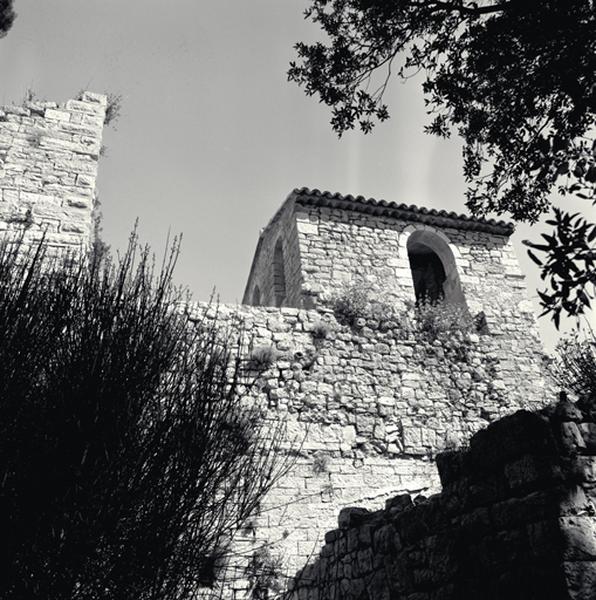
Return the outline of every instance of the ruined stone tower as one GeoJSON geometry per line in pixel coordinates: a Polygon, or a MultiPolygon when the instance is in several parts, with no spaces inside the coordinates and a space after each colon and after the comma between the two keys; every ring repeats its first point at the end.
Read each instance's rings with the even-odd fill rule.
{"type": "Polygon", "coordinates": [[[105,96],[84,91],[78,99],[59,104],[52,102],[29,100],[22,106],[0,106],[0,232],[23,233],[25,246],[44,237],[49,255],[78,252],[87,248],[92,237],[95,184],[107,102],[105,96]]]}

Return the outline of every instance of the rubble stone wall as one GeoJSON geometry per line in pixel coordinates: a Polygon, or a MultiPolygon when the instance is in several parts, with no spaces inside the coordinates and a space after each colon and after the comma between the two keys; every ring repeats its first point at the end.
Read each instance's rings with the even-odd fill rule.
{"type": "Polygon", "coordinates": [[[94,193],[107,101],[105,96],[84,91],[78,99],[59,104],[52,102],[29,100],[22,106],[0,106],[0,230],[4,235],[8,232],[23,232],[25,245],[39,241],[44,235],[50,255],[70,251],[77,252],[87,247],[92,236],[94,193]]]}
{"type": "MultiPolygon", "coordinates": [[[[189,307],[197,321],[208,316],[245,333],[247,365],[252,357],[273,356],[271,361],[249,372],[258,381],[250,393],[266,407],[269,419],[285,421],[287,428],[287,450],[300,453],[289,475],[269,494],[247,535],[240,542],[256,548],[266,541],[271,552],[282,559],[288,576],[305,563],[334,522],[337,509],[355,504],[375,509],[396,493],[437,491],[439,487],[433,460],[438,451],[463,444],[474,432],[520,408],[534,409],[542,406],[550,394],[540,367],[542,357],[526,351],[517,353],[515,366],[510,360],[510,353],[502,348],[499,334],[469,334],[431,341],[410,330],[407,322],[365,320],[360,326],[339,323],[330,309],[304,310],[288,308],[221,306],[217,309],[202,304],[189,307]]],[[[246,582],[238,581],[239,590],[246,582]]]]}
{"type": "Polygon", "coordinates": [[[538,412],[521,411],[492,424],[472,437],[469,449],[444,453],[437,456],[437,465],[443,489],[442,493],[426,498],[401,495],[387,501],[385,508],[372,513],[362,508],[347,508],[339,513],[339,528],[329,531],[317,558],[311,559],[296,577],[289,598],[299,600],[475,600],[479,598],[497,600],[570,599],[585,600],[596,597],[596,415],[593,407],[580,407],[564,400],[554,407],[538,412]]]}

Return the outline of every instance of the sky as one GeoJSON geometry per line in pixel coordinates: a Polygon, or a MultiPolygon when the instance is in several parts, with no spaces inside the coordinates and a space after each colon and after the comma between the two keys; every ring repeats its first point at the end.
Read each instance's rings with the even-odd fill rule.
{"type": "MultiPolygon", "coordinates": [[[[466,213],[459,139],[443,140],[423,133],[426,116],[419,80],[392,81],[386,97],[392,118],[367,136],[353,131],[338,139],[329,126],[329,111],[285,78],[289,61],[295,58],[293,43],[317,39],[318,29],[301,16],[308,0],[168,0],[15,0],[16,20],[8,35],[0,41],[0,104],[20,103],[30,89],[39,98],[62,102],[84,89],[122,96],[121,117],[103,134],[107,153],[101,160],[97,185],[103,213],[103,238],[115,250],[124,247],[137,218],[141,239],[161,254],[169,234],[183,234],[182,250],[175,279],[189,287],[197,300],[208,300],[214,289],[222,302],[240,302],[259,232],[293,188],[303,186],[466,213]]],[[[536,287],[540,285],[538,270],[527,257],[520,240],[538,238],[541,229],[520,225],[513,239],[538,314],[536,287]]],[[[553,349],[558,335],[545,317],[538,321],[547,350],[553,349]]]]}

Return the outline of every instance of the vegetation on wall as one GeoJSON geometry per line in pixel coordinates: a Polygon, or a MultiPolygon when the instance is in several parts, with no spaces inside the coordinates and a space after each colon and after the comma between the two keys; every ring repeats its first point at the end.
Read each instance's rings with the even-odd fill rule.
{"type": "Polygon", "coordinates": [[[475,331],[474,321],[467,308],[459,304],[450,303],[443,301],[432,302],[428,300],[424,300],[415,304],[410,302],[408,309],[413,314],[414,329],[417,334],[430,341],[452,337],[455,333],[464,334],[475,331]]]}
{"type": "Polygon", "coordinates": [[[331,305],[338,322],[354,327],[361,327],[367,324],[376,324],[384,328],[390,326],[402,332],[403,336],[412,336],[431,341],[451,338],[456,334],[466,334],[476,331],[476,323],[465,306],[440,300],[434,302],[427,299],[416,302],[407,302],[405,310],[397,310],[387,290],[379,289],[363,280],[357,280],[346,285],[335,293],[331,299],[331,305]]]}
{"type": "Polygon", "coordinates": [[[353,326],[364,325],[367,320],[381,321],[392,319],[395,315],[395,310],[390,301],[386,300],[384,291],[377,289],[370,283],[362,279],[358,279],[339,288],[330,299],[330,303],[336,318],[339,323],[353,326]]]}
{"type": "Polygon", "coordinates": [[[268,600],[282,597],[285,582],[283,577],[282,568],[283,561],[281,557],[274,555],[268,546],[263,546],[254,552],[246,569],[246,574],[250,587],[245,597],[251,600],[268,600]]]}
{"type": "MultiPolygon", "coordinates": [[[[596,87],[592,84],[596,65],[596,17],[593,0],[495,0],[491,2],[414,0],[312,0],[304,16],[320,26],[328,42],[296,43],[298,61],[291,63],[288,78],[302,86],[307,95],[315,95],[332,110],[331,126],[339,134],[357,126],[368,134],[376,121],[385,121],[390,115],[383,98],[391,77],[406,79],[421,71],[425,77],[422,87],[431,120],[425,131],[447,138],[455,130],[463,140],[464,177],[468,186],[466,203],[474,215],[509,214],[516,220],[534,223],[550,209],[553,193],[574,195],[586,203],[586,214],[596,201],[596,144],[593,140],[596,123],[596,87]]],[[[551,315],[557,327],[561,314],[579,315],[589,309],[596,285],[594,264],[596,225],[560,210],[551,221],[554,233],[544,236],[546,243],[531,243],[536,261],[545,266],[541,274],[549,286],[539,295],[545,312],[551,315]]]]}
{"type": "Polygon", "coordinates": [[[282,426],[267,429],[258,410],[245,408],[238,391],[239,361],[233,339],[221,335],[214,320],[190,326],[187,317],[171,308],[185,296],[170,283],[177,247],[159,270],[133,237],[126,253],[116,262],[100,254],[68,270],[44,256],[43,248],[29,250],[18,243],[0,245],[0,529],[0,556],[5,569],[0,584],[1,598],[94,600],[120,598],[167,600],[190,598],[199,584],[210,584],[219,558],[237,528],[255,511],[261,499],[285,470],[276,449],[283,433],[282,426]]]}
{"type": "Polygon", "coordinates": [[[265,371],[279,358],[279,354],[274,346],[268,345],[259,346],[253,349],[250,353],[247,361],[249,369],[259,371],[265,371]]]}

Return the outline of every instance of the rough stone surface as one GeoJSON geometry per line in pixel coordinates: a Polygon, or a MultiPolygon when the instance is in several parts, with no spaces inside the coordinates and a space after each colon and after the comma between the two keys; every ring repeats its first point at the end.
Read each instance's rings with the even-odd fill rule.
{"type": "MultiPolygon", "coordinates": [[[[244,557],[263,545],[284,564],[282,580],[306,562],[322,539],[343,545],[346,539],[336,533],[324,534],[334,523],[337,510],[355,506],[373,510],[398,493],[431,493],[440,490],[432,462],[439,451],[463,445],[476,431],[519,409],[538,410],[552,395],[536,324],[506,226],[491,227],[456,218],[424,220],[424,208],[417,215],[407,211],[402,216],[365,212],[351,204],[342,208],[305,203],[293,191],[260,236],[241,307],[220,307],[218,316],[223,324],[231,322],[250,339],[247,357],[271,347],[276,358],[258,377],[254,401],[266,404],[269,419],[287,423],[288,450],[301,440],[299,457],[290,474],[268,496],[247,537],[242,540],[244,557]],[[435,241],[450,287],[443,289],[482,325],[476,330],[429,338],[412,327],[410,303],[415,299],[413,275],[408,254],[409,240],[435,241]],[[344,287],[362,282],[390,309],[387,313],[363,314],[348,322],[338,314],[334,300],[344,287]]],[[[524,492],[527,478],[543,481],[550,474],[545,466],[521,458],[506,471],[511,485],[524,492]]],[[[356,553],[343,561],[343,569],[357,571],[359,563],[369,564],[370,556],[356,553]]],[[[211,309],[200,305],[193,307],[198,321],[211,309]]],[[[335,581],[335,590],[352,585],[348,576],[335,581]]],[[[342,527],[356,516],[354,511],[342,512],[342,527]]],[[[578,432],[568,431],[572,443],[578,432]]]]}
{"type": "MultiPolygon", "coordinates": [[[[263,503],[261,513],[252,520],[247,534],[239,536],[236,547],[240,556],[234,572],[242,571],[246,557],[265,544],[272,555],[283,561],[282,580],[307,562],[336,522],[338,510],[352,505],[374,510],[399,493],[429,494],[441,489],[432,459],[442,450],[467,443],[471,435],[491,422],[520,409],[533,410],[542,407],[549,388],[540,367],[540,355],[520,354],[514,367],[502,343],[502,333],[463,337],[456,342],[452,340],[429,342],[396,322],[390,328],[371,321],[359,328],[338,322],[330,308],[309,309],[196,305],[185,307],[196,321],[216,317],[224,328],[245,332],[247,376],[257,379],[249,393],[256,403],[266,406],[267,419],[286,423],[287,451],[301,450],[291,472],[273,489],[263,503]],[[267,349],[266,355],[275,358],[268,364],[255,367],[251,359],[263,353],[267,349]]],[[[546,474],[543,464],[511,461],[507,473],[512,485],[522,488],[529,473],[539,481],[546,474]]],[[[508,429],[495,449],[479,435],[472,444],[481,446],[477,454],[488,459],[496,452],[514,449],[508,429]]],[[[458,474],[457,465],[451,463],[445,470],[458,474]]],[[[238,583],[238,598],[244,593],[238,583]]]]}
{"type": "Polygon", "coordinates": [[[107,101],[105,96],[84,91],[78,99],[58,105],[54,102],[27,101],[22,107],[8,106],[0,107],[0,231],[2,235],[22,233],[25,247],[45,237],[48,254],[78,252],[87,248],[93,232],[92,214],[94,203],[95,184],[107,101]]]}
{"type": "MultiPolygon", "coordinates": [[[[266,498],[259,513],[235,540],[235,558],[228,560],[232,596],[244,599],[251,585],[245,569],[252,555],[264,548],[282,564],[282,587],[325,543],[318,563],[305,571],[296,586],[298,600],[338,597],[370,598],[452,599],[460,553],[479,561],[469,579],[470,590],[495,566],[489,577],[502,598],[536,597],[515,592],[515,569],[523,569],[544,581],[582,591],[596,580],[585,564],[592,564],[595,547],[592,530],[576,507],[592,500],[596,476],[596,426],[574,405],[559,405],[553,417],[561,422],[555,437],[565,452],[581,452],[573,467],[579,485],[558,506],[569,507],[553,522],[551,496],[543,491],[561,475],[561,466],[550,461],[543,421],[516,416],[472,437],[470,452],[438,455],[444,494],[425,501],[412,500],[409,494],[432,493],[441,489],[433,461],[439,452],[465,444],[472,434],[518,409],[537,410],[552,396],[536,326],[506,226],[479,225],[470,220],[406,211],[398,218],[376,205],[373,212],[304,203],[293,192],[260,235],[244,298],[244,306],[185,305],[195,321],[217,318],[228,334],[244,333],[246,378],[257,382],[244,390],[248,402],[264,406],[268,421],[287,424],[282,454],[294,457],[293,468],[266,498]],[[437,339],[422,334],[413,326],[407,307],[415,294],[408,254],[408,239],[434,240],[447,275],[446,289],[483,327],[437,339]],[[332,299],[345,284],[363,281],[393,309],[388,314],[362,315],[348,323],[334,312],[332,299]],[[530,557],[546,551],[555,529],[565,541],[565,575],[530,557]],[[511,544],[523,547],[523,560],[507,571],[511,544]],[[383,581],[398,581],[397,588],[383,588],[383,581]],[[340,528],[331,530],[342,508],[340,528]],[[405,558],[384,563],[387,554],[405,558]],[[368,514],[387,502],[386,510],[368,514]]],[[[50,254],[87,249],[92,238],[94,191],[107,98],[85,91],[80,98],[61,104],[34,101],[0,109],[0,232],[23,233],[25,246],[44,237],[50,254]]]]}
{"type": "Polygon", "coordinates": [[[468,450],[454,451],[439,455],[437,464],[443,487],[442,493],[420,500],[401,496],[387,502],[385,509],[367,513],[350,509],[357,519],[340,512],[340,528],[329,532],[317,558],[311,559],[292,581],[288,598],[315,600],[369,599],[415,600],[518,599],[589,600],[596,595],[596,496],[593,469],[596,458],[587,448],[580,434],[572,445],[566,435],[567,426],[578,420],[584,432],[593,425],[592,410],[576,411],[574,421],[567,421],[569,411],[561,410],[532,412],[522,411],[506,417],[473,436],[468,450]]]}

